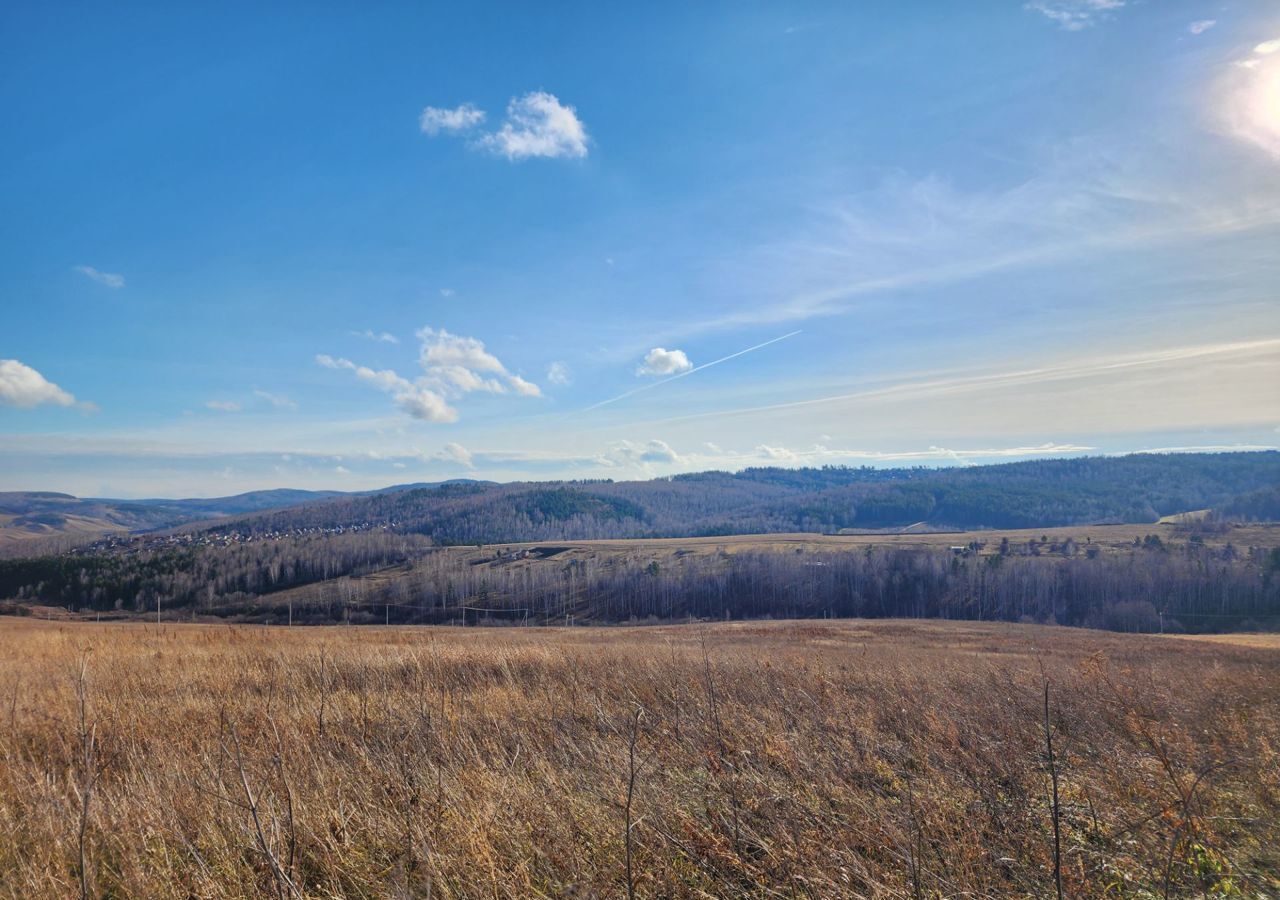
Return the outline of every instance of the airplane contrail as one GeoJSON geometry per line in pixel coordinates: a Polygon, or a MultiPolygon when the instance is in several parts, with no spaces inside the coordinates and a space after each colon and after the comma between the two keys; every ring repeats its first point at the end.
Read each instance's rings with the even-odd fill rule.
{"type": "Polygon", "coordinates": [[[801,333],[801,328],[794,331],[690,369],[659,381],[643,385],[606,400],[601,401],[580,411],[585,413],[616,402],[639,393],[653,389],[696,373],[703,370],[795,336],[801,333]]]}

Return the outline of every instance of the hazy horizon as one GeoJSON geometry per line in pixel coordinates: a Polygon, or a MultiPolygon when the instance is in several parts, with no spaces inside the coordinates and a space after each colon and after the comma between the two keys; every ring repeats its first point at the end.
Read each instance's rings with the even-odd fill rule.
{"type": "Polygon", "coordinates": [[[89,497],[212,497],[270,488],[353,490],[452,479],[641,478],[758,465],[951,465],[1140,451],[1276,449],[1280,431],[1280,7],[1246,3],[1013,0],[918,12],[892,4],[745,5],[724,16],[707,7],[579,8],[573,16],[502,6],[360,10],[5,7],[0,89],[10,124],[0,155],[6,240],[0,246],[0,490],[56,490],[89,497]]]}

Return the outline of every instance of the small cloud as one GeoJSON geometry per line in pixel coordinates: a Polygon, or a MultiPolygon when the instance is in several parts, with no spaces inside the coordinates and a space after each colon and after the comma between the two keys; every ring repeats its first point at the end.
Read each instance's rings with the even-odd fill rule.
{"type": "Polygon", "coordinates": [[[1188,31],[1193,35],[1200,35],[1208,31],[1216,25],[1216,20],[1210,19],[1194,21],[1188,27],[1188,31]]]}
{"type": "Polygon", "coordinates": [[[444,298],[449,298],[454,296],[456,292],[454,289],[445,287],[447,288],[441,288],[439,291],[440,296],[444,298]]]}
{"type": "Polygon", "coordinates": [[[437,453],[432,458],[439,460],[456,463],[470,469],[475,469],[472,453],[465,447],[455,442],[449,442],[437,453]]]}
{"type": "Polygon", "coordinates": [[[207,409],[223,412],[237,412],[241,410],[241,404],[234,401],[214,400],[210,400],[205,403],[207,409]]]}
{"type": "Polygon", "coordinates": [[[479,138],[478,144],[511,161],[533,158],[582,158],[587,156],[589,139],[584,126],[573,107],[562,104],[556,96],[543,91],[535,91],[513,99],[508,104],[506,118],[499,130],[479,138]]]}
{"type": "Polygon", "coordinates": [[[424,133],[433,136],[443,133],[454,134],[470,130],[484,121],[486,117],[484,111],[469,103],[464,103],[454,108],[441,108],[429,106],[425,107],[419,117],[420,130],[424,133]]]}
{"type": "Polygon", "coordinates": [[[334,358],[325,354],[320,354],[315,357],[317,364],[330,369],[351,371],[359,379],[391,395],[401,409],[414,418],[433,423],[447,423],[457,421],[458,414],[439,393],[405,379],[392,370],[374,370],[354,363],[344,358],[334,358]]]}
{"type": "Polygon", "coordinates": [[[119,289],[125,287],[125,279],[123,275],[101,271],[91,266],[85,265],[77,265],[73,267],[75,271],[98,283],[114,289],[119,289]]]}
{"type": "Polygon", "coordinates": [[[769,446],[762,443],[755,448],[756,454],[765,459],[771,461],[793,461],[799,458],[799,455],[795,452],[786,448],[769,446]]]}
{"type": "Polygon", "coordinates": [[[0,359],[0,405],[21,408],[32,408],[45,404],[67,407],[79,406],[83,409],[92,409],[92,404],[78,403],[73,395],[46,379],[36,370],[14,359],[0,359]]]}
{"type": "Polygon", "coordinates": [[[535,397],[541,396],[541,389],[537,385],[522,378],[520,375],[509,375],[509,382],[512,389],[515,393],[522,396],[535,397]]]}
{"type": "Polygon", "coordinates": [[[334,472],[340,475],[345,475],[350,474],[350,470],[345,467],[341,465],[334,466],[334,472]]]}
{"type": "Polygon", "coordinates": [[[355,331],[349,332],[354,336],[361,337],[368,340],[392,344],[399,344],[399,338],[387,331],[377,332],[367,329],[363,331],[355,331]]]}
{"type": "Polygon", "coordinates": [[[635,371],[638,376],[658,376],[679,374],[693,370],[693,365],[683,350],[669,350],[658,347],[652,349],[645,355],[642,365],[635,371]]]}
{"type": "Polygon", "coordinates": [[[1068,31],[1078,31],[1091,27],[1114,11],[1124,7],[1127,0],[1030,0],[1023,5],[1026,10],[1038,12],[1068,31]]]}
{"type": "Polygon", "coordinates": [[[416,333],[423,342],[420,355],[424,367],[462,367],[479,372],[503,373],[506,369],[499,360],[485,349],[484,343],[474,338],[455,335],[443,329],[437,330],[425,326],[416,333]]]}
{"type": "Polygon", "coordinates": [[[317,364],[327,368],[352,372],[359,379],[391,395],[405,413],[424,421],[443,423],[458,421],[458,412],[447,401],[475,392],[539,396],[541,392],[538,386],[511,372],[477,339],[453,334],[443,329],[424,327],[416,333],[422,343],[419,358],[423,373],[411,380],[392,370],[374,370],[346,359],[320,354],[315,357],[317,364]]]}
{"type": "Polygon", "coordinates": [[[1280,39],[1273,39],[1256,45],[1253,52],[1260,55],[1269,55],[1280,51],[1280,39]]]}
{"type": "Polygon", "coordinates": [[[564,386],[569,385],[572,381],[572,374],[567,364],[561,361],[556,361],[551,363],[547,370],[546,379],[549,383],[559,386],[564,386]]]}
{"type": "Polygon", "coordinates": [[[630,466],[645,468],[651,464],[677,464],[685,461],[668,443],[657,439],[652,439],[644,443],[639,443],[623,440],[612,445],[593,461],[608,466],[630,466]]]}
{"type": "Polygon", "coordinates": [[[256,388],[253,392],[256,397],[278,409],[296,410],[298,407],[296,403],[286,396],[265,391],[256,388]]]}

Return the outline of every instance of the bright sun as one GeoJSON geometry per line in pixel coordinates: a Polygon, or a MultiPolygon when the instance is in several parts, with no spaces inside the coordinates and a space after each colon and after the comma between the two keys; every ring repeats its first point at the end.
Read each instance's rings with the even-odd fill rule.
{"type": "Polygon", "coordinates": [[[1225,96],[1224,112],[1232,132],[1238,137],[1252,143],[1280,158],[1280,52],[1262,51],[1280,42],[1269,42],[1260,46],[1251,57],[1238,63],[1225,96]]]}

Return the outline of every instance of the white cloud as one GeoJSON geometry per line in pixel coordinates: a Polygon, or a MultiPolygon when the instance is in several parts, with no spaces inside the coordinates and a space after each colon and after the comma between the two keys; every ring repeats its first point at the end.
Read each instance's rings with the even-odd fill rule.
{"type": "Polygon", "coordinates": [[[439,292],[440,296],[447,299],[454,296],[456,292],[455,290],[451,288],[446,287],[440,289],[439,292]]]}
{"type": "Polygon", "coordinates": [[[78,405],[75,397],[55,384],[45,379],[38,371],[14,359],[0,359],[0,405],[22,408],[31,408],[44,404],[68,407],[78,405]]]}
{"type": "Polygon", "coordinates": [[[425,369],[434,366],[460,366],[480,372],[505,373],[505,368],[497,358],[485,350],[484,344],[477,339],[455,335],[443,329],[438,330],[426,326],[416,333],[422,341],[421,360],[425,369]]]}
{"type": "Polygon", "coordinates": [[[801,458],[796,452],[783,447],[775,447],[762,444],[755,447],[755,452],[762,458],[766,460],[778,462],[793,462],[801,458]]]}
{"type": "Polygon", "coordinates": [[[484,111],[469,103],[464,103],[454,108],[442,108],[426,106],[420,115],[419,122],[420,129],[423,133],[433,136],[442,133],[458,133],[469,130],[483,122],[486,116],[484,111]]]}
{"type": "Polygon", "coordinates": [[[651,465],[676,465],[684,462],[684,457],[680,456],[666,441],[652,439],[644,443],[639,443],[625,440],[614,443],[591,461],[595,464],[610,467],[626,466],[646,469],[651,465]]]}
{"type": "Polygon", "coordinates": [[[449,406],[444,397],[427,387],[416,384],[400,376],[392,370],[374,370],[354,363],[344,358],[334,358],[324,354],[316,355],[316,363],[330,369],[351,371],[361,380],[392,396],[401,409],[414,418],[433,423],[447,423],[457,421],[458,415],[456,410],[449,406]]]}
{"type": "MultiPolygon", "coordinates": [[[[1215,444],[1209,445],[1178,446],[1136,450],[1131,452],[1135,454],[1164,454],[1197,453],[1253,452],[1272,451],[1279,449],[1274,445],[1251,444],[1215,444]]],[[[1122,453],[1109,455],[1127,455],[1122,453]]]]}
{"type": "Polygon", "coordinates": [[[411,380],[391,370],[374,370],[347,360],[322,354],[316,356],[316,363],[327,368],[350,371],[359,379],[391,395],[403,411],[420,420],[441,423],[458,421],[458,412],[448,401],[476,392],[525,396],[539,396],[541,392],[538,386],[511,372],[477,339],[453,334],[443,329],[424,327],[416,333],[422,344],[419,357],[422,374],[411,380]]]}
{"type": "Polygon", "coordinates": [[[394,397],[403,410],[413,417],[423,421],[438,423],[450,423],[458,420],[458,414],[455,408],[450,407],[445,399],[430,389],[418,387],[412,387],[405,391],[396,393],[394,397]]]}
{"type": "Polygon", "coordinates": [[[1126,0],[1030,0],[1023,7],[1028,10],[1038,12],[1068,31],[1078,31],[1090,27],[1110,13],[1125,6],[1126,0]]]}
{"type": "Polygon", "coordinates": [[[399,340],[396,336],[386,331],[378,332],[368,329],[361,331],[351,331],[352,336],[361,337],[372,341],[393,344],[398,344],[399,340]]]}
{"type": "Polygon", "coordinates": [[[510,390],[522,396],[540,396],[541,392],[537,385],[509,372],[497,357],[485,349],[484,343],[474,338],[455,335],[443,329],[437,330],[425,326],[416,333],[422,341],[420,360],[426,379],[446,385],[463,393],[478,391],[502,394],[510,390]],[[485,379],[480,373],[494,376],[485,379]]]}
{"type": "Polygon", "coordinates": [[[1280,51],[1280,39],[1273,39],[1259,44],[1255,46],[1254,53],[1261,55],[1269,55],[1280,51]]]}
{"type": "Polygon", "coordinates": [[[589,139],[584,126],[573,107],[564,105],[552,94],[542,91],[535,91],[513,99],[508,103],[506,119],[498,131],[483,135],[478,144],[512,161],[530,158],[582,158],[587,156],[589,139]]]}
{"type": "Polygon", "coordinates": [[[671,375],[689,371],[693,369],[693,365],[684,351],[678,349],[670,350],[660,347],[652,348],[645,356],[642,364],[635,373],[640,376],[656,376],[671,375]]]}
{"type": "Polygon", "coordinates": [[[524,379],[517,375],[509,375],[509,382],[513,391],[522,396],[536,397],[541,396],[541,390],[537,385],[524,379]]]}
{"type": "Polygon", "coordinates": [[[120,274],[104,272],[87,265],[78,265],[73,267],[75,271],[98,283],[114,289],[124,288],[125,284],[124,276],[120,274]]]}
{"type": "Polygon", "coordinates": [[[470,469],[475,469],[472,453],[465,447],[455,442],[449,442],[437,453],[433,455],[434,459],[456,463],[470,469]]]}
{"type": "Polygon", "coordinates": [[[211,410],[223,412],[237,412],[241,410],[241,404],[235,401],[213,400],[208,400],[204,405],[211,410]]]}
{"type": "Polygon", "coordinates": [[[286,396],[258,389],[252,391],[256,397],[278,409],[296,410],[298,407],[296,403],[286,396]]]}
{"type": "Polygon", "coordinates": [[[547,382],[559,386],[569,385],[572,381],[572,374],[567,364],[561,361],[555,361],[550,364],[547,371],[546,378],[547,382]]]}
{"type": "Polygon", "coordinates": [[[1216,25],[1216,20],[1208,19],[1192,22],[1188,27],[1188,31],[1194,35],[1200,35],[1208,31],[1216,25]]]}

